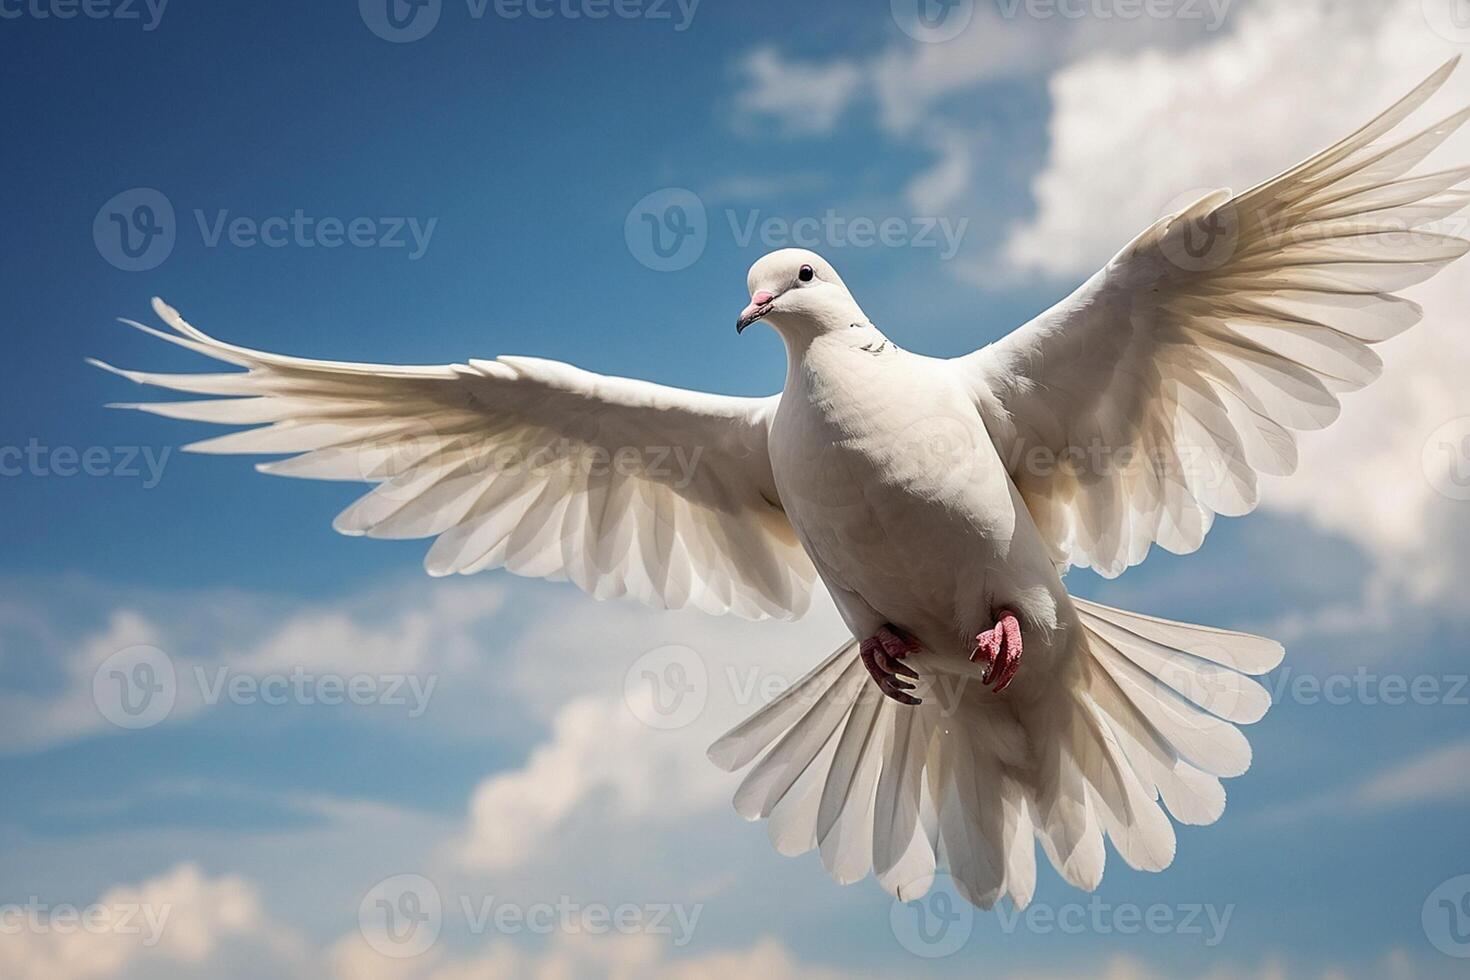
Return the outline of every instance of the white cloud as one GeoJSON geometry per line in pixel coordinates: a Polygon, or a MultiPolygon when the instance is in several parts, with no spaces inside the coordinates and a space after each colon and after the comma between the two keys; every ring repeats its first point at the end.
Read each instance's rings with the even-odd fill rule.
{"type": "Polygon", "coordinates": [[[1361,783],[1351,796],[1366,807],[1381,808],[1394,808],[1434,803],[1457,802],[1470,799],[1470,742],[1463,742],[1433,750],[1408,760],[1361,783]]]}
{"type": "Polygon", "coordinates": [[[1395,809],[1449,803],[1461,803],[1470,799],[1470,742],[1459,742],[1427,750],[1347,786],[1263,810],[1258,813],[1257,819],[1263,823],[1276,824],[1333,816],[1370,814],[1395,809]]]}
{"type": "MultiPolygon", "coordinates": [[[[1278,957],[1269,957],[1256,966],[1221,963],[1203,965],[1187,974],[1173,974],[1161,971],[1131,956],[1118,955],[1107,960],[1102,972],[1093,974],[1099,980],[1169,980],[1173,978],[1195,980],[1419,980],[1455,976],[1455,965],[1442,958],[1436,960],[1416,959],[1401,949],[1394,949],[1373,961],[1357,966],[1290,964],[1278,957]]],[[[1074,972],[1022,972],[1010,974],[1006,980],[1062,980],[1078,975],[1074,972]]]]}
{"type": "MultiPolygon", "coordinates": [[[[907,152],[919,147],[932,152],[932,160],[909,180],[903,192],[908,205],[924,215],[970,211],[986,194],[985,179],[996,168],[984,165],[985,144],[978,139],[973,122],[977,91],[997,82],[1041,78],[1071,57],[1087,53],[1167,48],[1216,35],[1238,4],[1228,0],[1177,4],[1184,17],[1109,17],[1107,4],[1090,10],[1075,4],[997,2],[976,2],[970,23],[958,36],[941,43],[917,43],[892,24],[895,41],[872,53],[805,60],[766,45],[751,52],[739,63],[742,85],[735,98],[739,128],[756,129],[763,119],[775,122],[783,136],[819,137],[831,134],[848,111],[860,107],[871,111],[881,137],[907,152]]],[[[981,283],[988,278],[956,263],[955,273],[981,283]]]]}
{"type": "Polygon", "coordinates": [[[520,767],[487,777],[474,792],[461,856],[470,869],[499,872],[556,857],[559,831],[580,805],[598,795],[602,821],[616,821],[620,832],[654,825],[668,826],[727,805],[735,782],[707,761],[705,747],[819,662],[846,633],[825,594],[807,617],[794,624],[755,623],[690,613],[662,613],[627,604],[595,606],[584,602],[538,621],[519,641],[510,658],[517,667],[507,692],[550,721],[551,732],[520,767]],[[679,697],[665,715],[661,715],[654,701],[679,697]]]}
{"type": "Polygon", "coordinates": [[[550,739],[533,751],[523,768],[490,776],[475,790],[470,807],[470,825],[463,855],[467,866],[493,873],[540,858],[545,847],[555,841],[562,821],[594,792],[609,792],[609,816],[642,823],[675,820],[723,800],[727,779],[711,765],[691,738],[670,739],[644,725],[618,697],[583,697],[558,711],[550,739]]]}
{"type": "MultiPolygon", "coordinates": [[[[284,701],[287,705],[354,701],[334,686],[358,678],[372,678],[373,689],[357,697],[367,709],[414,720],[447,701],[452,707],[434,715],[448,725],[455,718],[484,718],[473,702],[476,691],[491,696],[496,679],[485,665],[500,652],[484,642],[504,603],[505,584],[487,579],[479,582],[416,582],[405,588],[373,590],[325,605],[299,603],[284,609],[270,597],[232,594],[227,602],[196,594],[107,596],[111,607],[101,628],[75,633],[69,609],[48,609],[40,601],[25,608],[37,648],[16,653],[40,657],[57,675],[55,683],[41,687],[0,691],[0,753],[34,750],[92,735],[121,733],[111,701],[119,693],[105,677],[94,687],[101,669],[115,653],[138,646],[157,648],[173,671],[171,681],[164,680],[173,704],[154,724],[177,724],[222,704],[284,701]],[[232,695],[230,684],[245,680],[244,695],[232,695]]],[[[26,605],[11,600],[13,610],[26,605]]]]}
{"type": "Polygon", "coordinates": [[[543,949],[527,948],[504,937],[480,942],[470,953],[451,953],[446,942],[438,942],[422,955],[406,959],[382,956],[355,930],[322,949],[309,944],[295,930],[271,916],[256,885],[238,876],[209,877],[192,863],[183,863],[138,885],[113,887],[85,906],[6,906],[0,949],[0,975],[9,980],[160,980],[189,977],[240,978],[267,976],[351,980],[657,980],[735,980],[756,975],[765,980],[836,980],[842,973],[799,961],[775,939],[765,938],[748,947],[673,956],[665,938],[649,933],[557,933],[543,949]]]}
{"type": "Polygon", "coordinates": [[[740,65],[749,82],[737,97],[737,108],[752,116],[777,119],[789,134],[829,133],[858,92],[861,80],[860,68],[842,59],[820,64],[785,60],[772,48],[761,48],[750,53],[740,65]]]}
{"type": "MultiPolygon", "coordinates": [[[[163,638],[158,626],[136,611],[123,608],[114,610],[101,630],[71,642],[65,651],[58,651],[62,678],[55,688],[38,691],[0,689],[0,752],[24,751],[67,740],[108,727],[93,698],[93,676],[105,660],[119,650],[138,645],[157,645],[163,638]]],[[[51,622],[41,610],[32,608],[26,614],[36,622],[37,633],[54,634],[63,624],[51,622]]]]}
{"type": "MultiPolygon", "coordinates": [[[[893,975],[890,969],[839,969],[800,959],[778,939],[767,935],[743,946],[677,951],[662,937],[646,932],[594,934],[580,931],[557,931],[544,942],[528,946],[508,936],[477,938],[467,947],[441,938],[417,957],[385,957],[356,929],[323,946],[314,945],[272,913],[255,883],[234,875],[211,877],[193,863],[183,863],[138,885],[111,887],[85,908],[107,911],[90,929],[72,928],[48,908],[45,927],[8,928],[0,945],[0,975],[9,980],[168,980],[202,976],[230,980],[260,977],[349,980],[745,980],[864,980],[893,975]],[[122,916],[137,910],[138,929],[122,916]]],[[[1253,969],[1213,963],[1203,980],[1285,980],[1289,977],[1362,979],[1454,976],[1453,969],[1394,950],[1358,969],[1327,967],[1291,969],[1272,959],[1253,969]]],[[[1128,955],[1114,955],[1092,967],[1099,980],[1165,980],[1172,976],[1128,955]]],[[[1077,975],[1072,971],[1022,969],[1007,971],[1006,980],[1054,980],[1077,975]]],[[[963,958],[935,965],[935,976],[968,976],[963,958]]]]}
{"type": "Polygon", "coordinates": [[[961,132],[937,126],[928,141],[937,156],[932,168],[915,176],[905,190],[906,199],[918,214],[939,215],[962,199],[972,182],[973,147],[969,138],[961,132]]]}
{"type": "Polygon", "coordinates": [[[863,101],[874,102],[882,131],[896,139],[906,138],[923,125],[936,123],[945,116],[940,107],[944,100],[1001,79],[1040,76],[1076,53],[1104,50],[1128,50],[1180,44],[1219,31],[1234,4],[1224,0],[1225,12],[1206,14],[1207,4],[1180,4],[1180,10],[1198,11],[1200,16],[1160,17],[1127,19],[1093,16],[1061,16],[1054,3],[1047,14],[1044,4],[981,2],[976,3],[972,20],[958,36],[941,43],[918,43],[894,30],[898,40],[869,55],[842,55],[822,61],[795,59],[768,45],[750,52],[740,65],[746,86],[737,94],[736,104],[750,115],[765,115],[780,121],[789,135],[821,135],[831,131],[846,110],[863,101]]]}
{"type": "Polygon", "coordinates": [[[690,956],[669,957],[665,944],[649,935],[574,936],[562,934],[545,951],[530,951],[505,943],[493,943],[482,953],[457,958],[431,955],[412,962],[382,958],[356,936],[345,937],[330,951],[334,974],[341,980],[584,980],[742,980],[754,976],[766,980],[838,980],[843,977],[857,978],[864,975],[833,970],[797,960],[782,944],[768,937],[747,948],[717,951],[690,956]]]}
{"type": "Polygon", "coordinates": [[[156,977],[167,975],[221,975],[202,969],[219,955],[224,944],[246,937],[275,959],[292,959],[299,951],[299,940],[268,919],[255,887],[234,875],[210,879],[196,865],[184,863],[137,886],[114,887],[86,906],[44,905],[6,906],[5,937],[0,944],[0,975],[10,980],[106,980],[136,973],[156,977]]]}

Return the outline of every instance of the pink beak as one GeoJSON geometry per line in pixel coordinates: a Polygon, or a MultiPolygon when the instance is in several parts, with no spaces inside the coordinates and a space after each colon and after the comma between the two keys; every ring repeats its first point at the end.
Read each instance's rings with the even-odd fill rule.
{"type": "Polygon", "coordinates": [[[742,333],[745,328],[755,321],[760,319],[770,312],[776,295],[769,291],[762,290],[753,295],[750,303],[742,312],[737,322],[737,333],[742,333]]]}

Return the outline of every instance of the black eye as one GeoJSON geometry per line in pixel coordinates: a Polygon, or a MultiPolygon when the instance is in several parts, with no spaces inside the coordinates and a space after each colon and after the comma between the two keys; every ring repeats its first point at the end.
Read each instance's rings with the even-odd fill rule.
{"type": "Polygon", "coordinates": [[[810,282],[814,277],[814,270],[812,266],[808,265],[802,265],[799,271],[798,277],[801,282],[810,282]]]}

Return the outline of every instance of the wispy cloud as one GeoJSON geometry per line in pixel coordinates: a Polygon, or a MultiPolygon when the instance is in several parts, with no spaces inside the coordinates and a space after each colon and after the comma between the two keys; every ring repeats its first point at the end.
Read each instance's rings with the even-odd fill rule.
{"type": "Polygon", "coordinates": [[[1355,783],[1330,792],[1274,806],[1259,812],[1254,819],[1266,823],[1288,823],[1325,816],[1347,817],[1450,803],[1470,802],[1470,740],[1431,749],[1355,783]]]}

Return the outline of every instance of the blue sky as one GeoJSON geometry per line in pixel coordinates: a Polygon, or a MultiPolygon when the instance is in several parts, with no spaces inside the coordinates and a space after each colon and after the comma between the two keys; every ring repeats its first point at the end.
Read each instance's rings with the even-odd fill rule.
{"type": "MultiPolygon", "coordinates": [[[[840,270],[874,320],[907,349],[954,355],[992,341],[1064,295],[1180,193],[1259,179],[1353,128],[1467,43],[1433,3],[1160,3],[1134,18],[1127,0],[1055,5],[977,0],[957,37],[916,40],[902,3],[673,3],[594,20],[570,0],[515,18],[448,0],[424,37],[396,44],[374,33],[372,3],[97,5],[114,16],[58,18],[66,3],[0,0],[0,109],[4,122],[0,281],[8,342],[0,366],[0,541],[0,908],[148,904],[176,916],[155,945],[128,935],[61,936],[55,927],[0,933],[0,976],[539,976],[911,975],[1179,977],[1459,976],[1441,905],[1467,894],[1470,716],[1463,589],[1470,512],[1425,447],[1465,444],[1468,270],[1458,267],[1424,291],[1427,323],[1386,351],[1387,377],[1305,450],[1302,474],[1268,486],[1260,514],[1219,524],[1196,556],[1155,555],[1115,583],[1074,573],[1077,593],[1173,618],[1267,632],[1289,643],[1271,715],[1249,731],[1256,758],[1216,827],[1181,829],[1179,858],[1162,876],[1138,875],[1112,860],[1098,896],[1104,918],[1048,871],[1037,906],[1087,919],[1075,931],[980,914],[952,956],[917,958],[876,882],[838,889],[811,857],[783,859],[727,806],[735,781],[705,763],[704,745],[755,705],[734,678],[798,676],[841,635],[825,604],[800,624],[748,624],[592,603],[571,588],[491,574],[445,582],[422,575],[423,543],[343,539],[329,525],[355,488],[256,476],[246,460],[179,453],[207,427],[105,409],[137,390],[84,364],[86,356],[145,370],[198,370],[200,360],[119,326],[159,294],[217,337],[273,351],[405,364],[519,352],[704,390],[764,395],[780,386],[785,359],[769,331],[733,332],[750,262],[804,228],[840,270]],[[462,911],[491,896],[504,903],[700,910],[687,938],[654,927],[619,936],[476,926],[462,911]],[[640,725],[623,697],[626,674],[668,644],[694,650],[712,677],[708,709],[674,732],[640,725]],[[358,926],[375,884],[404,873],[430,880],[445,903],[442,938],[419,958],[383,959],[358,926]],[[136,731],[111,724],[93,694],[93,673],[112,654],[142,644],[164,651],[179,680],[173,711],[136,731]],[[700,234],[660,272],[634,205],[695,201],[700,234]],[[260,684],[296,673],[376,682],[368,704],[266,703],[260,684]],[[129,272],[112,217],[163,199],[174,245],[129,272]],[[1117,909],[1162,909],[1174,926],[1131,933],[1107,926],[1117,909]],[[862,226],[888,223],[892,241],[865,244],[862,226]],[[363,245],[325,246],[357,221],[363,245]],[[209,698],[221,677],[246,693],[209,698]],[[1229,919],[1213,938],[1207,911],[1229,919]]],[[[1441,108],[1470,99],[1465,68],[1441,108]]],[[[1435,158],[1443,168],[1470,157],[1462,141],[1435,158]]]]}

